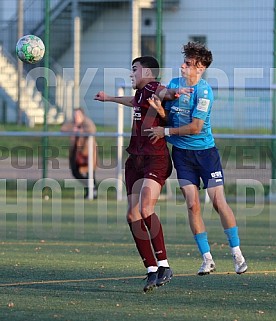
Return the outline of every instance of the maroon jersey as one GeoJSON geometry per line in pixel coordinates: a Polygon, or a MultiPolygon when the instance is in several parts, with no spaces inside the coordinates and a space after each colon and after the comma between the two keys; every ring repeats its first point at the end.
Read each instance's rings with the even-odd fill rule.
{"type": "Polygon", "coordinates": [[[165,125],[164,121],[159,115],[154,108],[150,106],[147,100],[149,98],[154,94],[157,88],[161,84],[158,82],[150,82],[144,87],[140,90],[138,89],[135,94],[133,102],[133,121],[132,132],[130,142],[128,148],[126,149],[129,154],[140,155],[165,155],[169,154],[165,139],[166,138],[161,138],[153,145],[148,136],[149,133],[143,131],[152,127],[161,126],[165,125]]]}

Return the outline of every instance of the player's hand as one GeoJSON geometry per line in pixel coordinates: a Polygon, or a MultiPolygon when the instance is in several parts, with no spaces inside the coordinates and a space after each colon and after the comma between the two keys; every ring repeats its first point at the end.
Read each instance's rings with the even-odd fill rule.
{"type": "Polygon", "coordinates": [[[188,87],[182,87],[178,89],[175,94],[175,98],[179,98],[181,94],[182,95],[186,95],[190,97],[191,93],[195,92],[194,91],[194,88],[188,87]]]}
{"type": "Polygon", "coordinates": [[[108,101],[108,97],[110,97],[103,91],[98,92],[94,97],[94,100],[102,101],[105,102],[103,101],[108,101]]]}
{"type": "Polygon", "coordinates": [[[160,98],[157,95],[153,94],[149,99],[148,97],[148,101],[150,105],[151,106],[158,111],[158,109],[162,108],[163,109],[160,98]]]}
{"type": "Polygon", "coordinates": [[[159,139],[164,137],[165,136],[164,133],[164,128],[159,126],[158,127],[154,127],[149,129],[145,129],[144,131],[149,133],[148,137],[149,137],[153,145],[154,144],[159,140],[159,139]]]}
{"type": "Polygon", "coordinates": [[[166,116],[165,110],[164,109],[161,103],[161,99],[156,95],[154,94],[149,98],[148,99],[149,105],[156,110],[159,115],[163,118],[167,117],[166,116]]]}

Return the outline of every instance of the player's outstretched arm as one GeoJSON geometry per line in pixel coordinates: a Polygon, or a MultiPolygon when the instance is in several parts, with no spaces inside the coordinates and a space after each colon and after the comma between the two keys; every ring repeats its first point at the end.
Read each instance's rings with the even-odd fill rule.
{"type": "Polygon", "coordinates": [[[114,102],[120,104],[122,104],[126,106],[133,107],[133,103],[132,102],[134,97],[132,96],[120,96],[122,97],[110,96],[105,93],[106,92],[100,91],[95,95],[94,100],[96,100],[104,102],[114,102]]]}

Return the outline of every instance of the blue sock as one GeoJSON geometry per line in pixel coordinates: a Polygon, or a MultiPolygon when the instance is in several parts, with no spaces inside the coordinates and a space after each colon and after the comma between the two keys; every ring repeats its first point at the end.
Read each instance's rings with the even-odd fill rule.
{"type": "Polygon", "coordinates": [[[210,247],[208,242],[207,233],[208,232],[202,232],[204,233],[199,233],[195,235],[194,234],[194,238],[197,244],[199,250],[202,255],[208,252],[210,252],[210,247]]]}
{"type": "Polygon", "coordinates": [[[228,241],[231,248],[235,247],[240,246],[240,241],[238,233],[238,228],[236,225],[235,227],[229,228],[224,230],[224,232],[227,236],[228,241]]]}

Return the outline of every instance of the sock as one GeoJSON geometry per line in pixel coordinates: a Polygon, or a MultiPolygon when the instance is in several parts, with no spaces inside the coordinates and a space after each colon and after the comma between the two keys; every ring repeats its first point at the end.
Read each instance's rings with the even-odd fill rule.
{"type": "Polygon", "coordinates": [[[158,268],[157,266],[151,266],[147,267],[147,273],[157,272],[158,268]]]}
{"type": "Polygon", "coordinates": [[[229,248],[231,249],[231,252],[232,256],[242,256],[242,253],[239,246],[235,246],[237,247],[233,247],[229,248]]]}
{"type": "Polygon", "coordinates": [[[208,241],[207,232],[202,232],[204,233],[199,233],[195,235],[194,234],[194,238],[197,244],[199,250],[201,254],[201,255],[205,255],[203,254],[210,252],[210,247],[208,241]]]}
{"type": "Polygon", "coordinates": [[[166,260],[162,260],[157,262],[159,268],[160,267],[169,267],[169,264],[167,258],[166,260]]]}
{"type": "Polygon", "coordinates": [[[224,232],[227,236],[228,242],[229,242],[229,246],[232,248],[239,246],[240,246],[240,241],[238,233],[238,228],[239,227],[235,226],[224,230],[224,232]]]}
{"type": "Polygon", "coordinates": [[[146,268],[150,266],[157,266],[156,260],[152,250],[151,244],[147,230],[143,220],[142,219],[137,221],[129,223],[129,226],[135,242],[138,251],[146,268]]]}
{"type": "Polygon", "coordinates": [[[204,261],[211,260],[212,260],[212,256],[210,252],[207,252],[203,254],[203,257],[204,261]]]}
{"type": "Polygon", "coordinates": [[[151,238],[151,242],[154,250],[155,251],[155,255],[158,261],[165,260],[167,259],[167,257],[164,239],[162,226],[158,217],[154,212],[153,214],[147,217],[144,221],[148,229],[151,238]]]}

